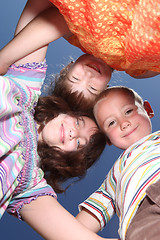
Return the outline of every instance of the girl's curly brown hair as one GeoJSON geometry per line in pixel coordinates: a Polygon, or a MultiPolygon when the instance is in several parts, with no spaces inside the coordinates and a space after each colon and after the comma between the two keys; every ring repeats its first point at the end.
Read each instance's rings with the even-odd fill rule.
{"type": "MultiPolygon", "coordinates": [[[[38,142],[38,153],[40,157],[40,165],[42,169],[45,173],[45,176],[48,182],[54,189],[58,193],[66,191],[60,186],[63,182],[70,178],[77,177],[82,178],[86,173],[87,169],[93,165],[103,151],[105,147],[106,143],[106,139],[105,135],[102,131],[97,128],[97,131],[92,135],[88,144],[81,149],[76,151],[71,151],[69,152],[63,151],[57,147],[52,147],[42,142],[38,142]]],[[[81,112],[74,113],[70,111],[70,109],[67,104],[64,100],[55,96],[50,96],[46,97],[40,97],[38,103],[35,109],[35,119],[40,126],[41,129],[51,120],[57,116],[61,113],[65,113],[70,115],[76,117],[82,116],[81,112]]],[[[84,115],[90,117],[87,113],[84,115]]]]}

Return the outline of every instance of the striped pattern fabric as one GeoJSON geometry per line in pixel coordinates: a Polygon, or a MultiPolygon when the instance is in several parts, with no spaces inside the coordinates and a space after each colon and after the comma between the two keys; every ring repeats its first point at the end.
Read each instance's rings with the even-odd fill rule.
{"type": "Polygon", "coordinates": [[[137,210],[139,205],[146,195],[146,189],[152,184],[156,182],[160,179],[160,130],[142,139],[130,147],[120,156],[111,169],[107,175],[105,180],[98,190],[93,193],[90,197],[79,206],[80,208],[84,207],[97,216],[101,224],[102,229],[115,213],[117,213],[119,220],[119,233],[121,240],[125,239],[125,235],[129,225],[137,210]]]}
{"type": "Polygon", "coordinates": [[[29,203],[31,200],[35,199],[40,195],[50,194],[56,197],[55,193],[50,186],[49,187],[44,179],[42,170],[38,167],[39,163],[39,157],[37,153],[37,131],[36,124],[34,120],[34,107],[36,106],[40,93],[40,89],[44,80],[46,71],[46,63],[36,63],[19,66],[17,67],[13,65],[9,69],[6,75],[0,77],[0,152],[0,219],[6,209],[10,213],[20,217],[19,210],[25,203],[29,203]]]}

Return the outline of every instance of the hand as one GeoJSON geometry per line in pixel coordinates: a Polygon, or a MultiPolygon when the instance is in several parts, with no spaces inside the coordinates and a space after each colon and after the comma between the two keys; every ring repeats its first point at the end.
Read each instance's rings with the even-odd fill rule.
{"type": "Polygon", "coordinates": [[[1,63],[0,65],[0,75],[2,75],[6,74],[6,72],[8,71],[8,67],[10,66],[3,66],[1,63]]]}
{"type": "Polygon", "coordinates": [[[1,49],[0,52],[0,75],[3,75],[7,72],[10,65],[9,54],[9,52],[5,52],[5,47],[1,49]]]}

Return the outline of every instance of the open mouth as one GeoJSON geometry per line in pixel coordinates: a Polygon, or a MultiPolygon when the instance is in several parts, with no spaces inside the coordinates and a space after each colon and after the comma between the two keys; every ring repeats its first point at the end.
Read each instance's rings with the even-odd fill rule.
{"type": "Polygon", "coordinates": [[[101,73],[100,70],[99,66],[97,64],[93,63],[94,64],[87,64],[87,66],[93,69],[99,73],[101,73]]]}

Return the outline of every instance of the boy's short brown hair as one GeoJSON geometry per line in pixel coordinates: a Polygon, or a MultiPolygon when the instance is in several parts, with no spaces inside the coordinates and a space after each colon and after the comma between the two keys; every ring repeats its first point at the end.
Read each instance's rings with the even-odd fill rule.
{"type": "Polygon", "coordinates": [[[107,97],[108,94],[112,91],[116,91],[118,90],[126,92],[127,94],[133,97],[133,100],[134,98],[136,102],[137,101],[140,105],[144,106],[143,105],[144,102],[142,98],[137,92],[130,88],[123,86],[113,86],[111,87],[110,87],[105,90],[98,95],[95,101],[95,104],[101,100],[102,99],[106,97],[107,97]]]}

